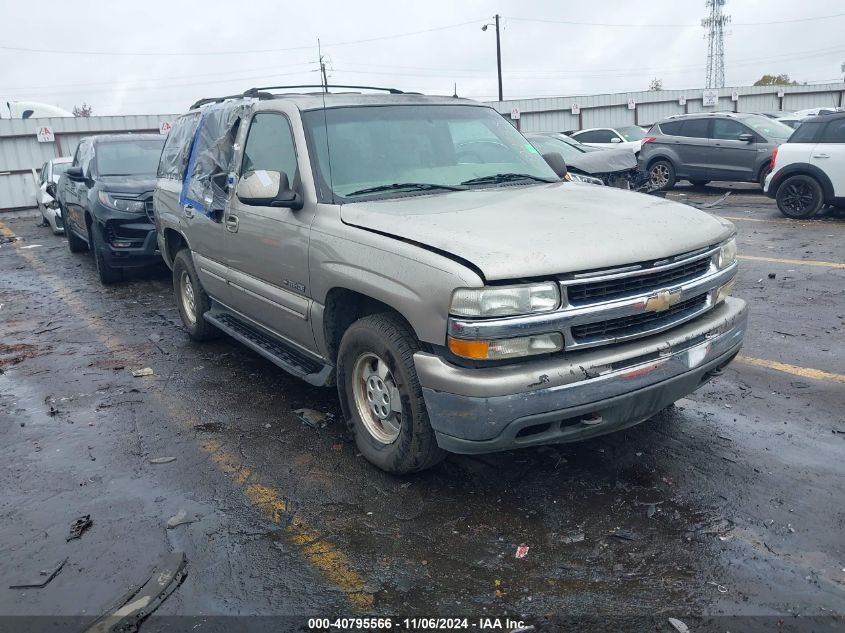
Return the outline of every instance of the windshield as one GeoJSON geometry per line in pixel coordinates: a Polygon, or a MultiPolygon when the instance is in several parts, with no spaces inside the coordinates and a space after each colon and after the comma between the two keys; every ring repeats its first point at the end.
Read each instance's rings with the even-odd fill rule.
{"type": "Polygon", "coordinates": [[[484,187],[535,183],[539,180],[555,181],[559,179],[533,146],[495,110],[481,106],[437,105],[409,105],[405,106],[356,106],[304,112],[303,118],[311,147],[321,200],[329,201],[337,197],[353,199],[394,197],[402,195],[419,195],[421,191],[439,193],[441,187],[484,187]],[[427,185],[426,189],[414,188],[410,184],[427,185]]]}
{"type": "Polygon", "coordinates": [[[749,126],[764,137],[778,139],[788,139],[794,130],[789,126],[769,118],[761,116],[750,116],[742,119],[743,123],[749,126]]]}
{"type": "Polygon", "coordinates": [[[638,126],[623,126],[625,127],[616,128],[619,134],[623,136],[626,141],[635,141],[643,139],[645,136],[645,131],[638,126]]]}
{"type": "Polygon", "coordinates": [[[543,154],[554,152],[559,153],[565,159],[568,157],[577,156],[584,152],[579,148],[564,141],[557,138],[538,135],[530,135],[526,138],[543,154]]]}
{"type": "Polygon", "coordinates": [[[165,138],[160,139],[139,139],[115,141],[100,143],[96,146],[96,157],[97,171],[100,176],[121,175],[155,175],[165,138]]]}

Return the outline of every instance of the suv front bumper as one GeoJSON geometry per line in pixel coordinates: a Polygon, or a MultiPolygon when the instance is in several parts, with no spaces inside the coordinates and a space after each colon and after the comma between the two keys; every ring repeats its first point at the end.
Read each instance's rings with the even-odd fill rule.
{"type": "Polygon", "coordinates": [[[740,350],[747,323],[747,309],[744,301],[729,297],[717,307],[698,318],[670,331],[631,342],[575,353],[552,359],[506,366],[477,369],[458,367],[432,354],[421,352],[415,354],[415,365],[432,425],[440,448],[457,453],[485,453],[535,445],[577,441],[623,429],[648,419],[661,410],[704,384],[714,372],[728,364],[740,350]]]}

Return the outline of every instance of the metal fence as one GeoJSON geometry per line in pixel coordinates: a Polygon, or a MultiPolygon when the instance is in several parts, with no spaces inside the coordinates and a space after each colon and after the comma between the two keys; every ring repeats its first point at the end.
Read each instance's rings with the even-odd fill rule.
{"type": "Polygon", "coordinates": [[[48,159],[64,156],[72,156],[80,139],[85,136],[107,133],[124,132],[159,132],[163,123],[171,123],[179,115],[138,115],[131,116],[27,119],[0,119],[0,212],[19,210],[35,206],[35,188],[34,175],[48,159]]]}
{"type": "Polygon", "coordinates": [[[708,111],[758,112],[766,111],[797,110],[816,107],[845,105],[845,83],[789,86],[750,86],[715,89],[715,104],[704,106],[705,89],[651,91],[593,95],[568,96],[489,102],[501,113],[510,117],[517,128],[524,132],[539,131],[569,131],[587,128],[632,125],[648,126],[670,115],[708,111]]]}

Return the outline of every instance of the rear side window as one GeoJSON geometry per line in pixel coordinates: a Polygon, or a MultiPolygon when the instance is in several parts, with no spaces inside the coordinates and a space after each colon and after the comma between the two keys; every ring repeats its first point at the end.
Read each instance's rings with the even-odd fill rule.
{"type": "Polygon", "coordinates": [[[199,112],[178,118],[167,138],[158,167],[157,176],[161,178],[183,179],[189,156],[191,145],[199,120],[199,112]]]}
{"type": "Polygon", "coordinates": [[[708,138],[708,133],[709,119],[690,119],[683,122],[679,135],[684,137],[697,138],[708,138]]]}
{"type": "Polygon", "coordinates": [[[845,143],[845,118],[828,123],[820,142],[827,143],[845,143]]]}
{"type": "Polygon", "coordinates": [[[824,126],[824,122],[816,121],[809,121],[801,124],[790,137],[787,142],[790,143],[813,143],[817,142],[821,131],[824,126]]]}

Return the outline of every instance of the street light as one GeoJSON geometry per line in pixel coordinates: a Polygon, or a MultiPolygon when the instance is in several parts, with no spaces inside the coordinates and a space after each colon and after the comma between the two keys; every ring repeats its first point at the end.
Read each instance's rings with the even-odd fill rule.
{"type": "Polygon", "coordinates": [[[499,102],[503,101],[502,79],[501,58],[500,31],[500,15],[497,14],[494,16],[495,24],[484,24],[481,28],[482,31],[486,31],[489,26],[495,25],[496,33],[496,46],[497,60],[498,82],[498,92],[499,102]]]}

